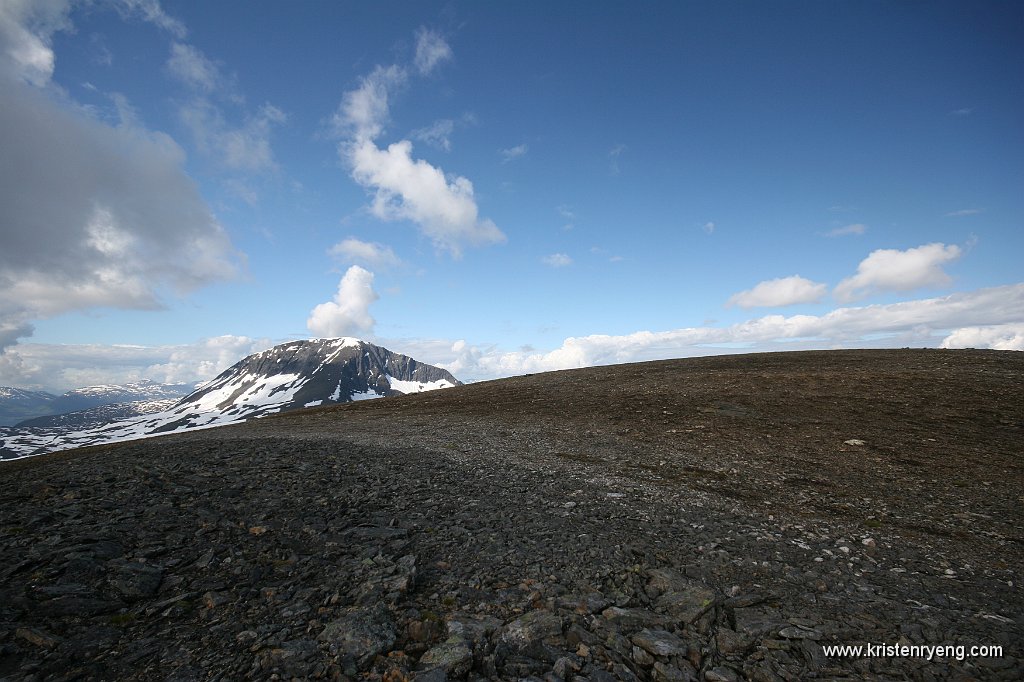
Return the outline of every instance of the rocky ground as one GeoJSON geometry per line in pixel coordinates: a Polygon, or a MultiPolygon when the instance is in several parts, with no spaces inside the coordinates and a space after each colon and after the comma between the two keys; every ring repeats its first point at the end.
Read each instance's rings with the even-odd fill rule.
{"type": "Polygon", "coordinates": [[[1024,353],[902,350],[788,353],[646,363],[529,376],[426,394],[303,411],[237,426],[44,456],[0,465],[0,678],[12,680],[470,679],[591,680],[1024,679],[1024,611],[1021,598],[1024,479],[1024,353]],[[962,656],[829,656],[826,646],[868,644],[965,646],[962,656]],[[970,646],[1002,645],[1001,656],[971,656],[970,646]]]}

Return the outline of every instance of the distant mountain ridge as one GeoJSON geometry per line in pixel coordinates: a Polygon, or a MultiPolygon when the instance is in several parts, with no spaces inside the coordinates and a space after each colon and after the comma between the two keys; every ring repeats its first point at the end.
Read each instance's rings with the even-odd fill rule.
{"type": "Polygon", "coordinates": [[[54,415],[60,415],[117,403],[177,399],[186,395],[195,388],[195,383],[165,384],[149,380],[143,380],[121,385],[96,385],[73,389],[59,396],[48,392],[0,386],[0,426],[20,425],[23,421],[54,415]]]}
{"type": "Polygon", "coordinates": [[[18,423],[14,428],[53,428],[84,429],[98,427],[114,422],[163,411],[172,408],[180,399],[170,398],[171,399],[146,400],[112,403],[66,413],[32,418],[18,423]]]}
{"type": "Polygon", "coordinates": [[[156,412],[145,413],[138,401],[107,407],[111,415],[139,410],[138,416],[105,423],[101,411],[93,410],[34,421],[26,428],[0,429],[0,458],[15,458],[75,447],[139,438],[151,435],[230,424],[282,411],[446,388],[462,384],[447,371],[355,338],[343,337],[289,342],[247,357],[176,402],[156,412]]]}

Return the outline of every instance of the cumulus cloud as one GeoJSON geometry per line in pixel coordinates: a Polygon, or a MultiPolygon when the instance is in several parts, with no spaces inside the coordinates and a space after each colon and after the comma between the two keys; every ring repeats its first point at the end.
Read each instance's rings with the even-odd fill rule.
{"type": "Polygon", "coordinates": [[[963,209],[949,212],[945,213],[945,217],[963,217],[980,214],[984,211],[981,209],[972,208],[970,209],[963,209]]]}
{"type": "Polygon", "coordinates": [[[405,139],[382,149],[369,139],[348,146],[348,153],[354,179],[360,184],[375,191],[370,211],[381,220],[407,219],[417,224],[439,249],[446,250],[456,257],[460,256],[463,245],[478,246],[505,241],[504,235],[490,219],[480,219],[471,181],[461,176],[446,177],[443,171],[425,161],[412,159],[412,143],[405,139]]]}
{"type": "Polygon", "coordinates": [[[47,86],[52,76],[55,65],[55,58],[52,48],[52,37],[58,31],[71,29],[72,25],[69,16],[70,0],[9,0],[0,4],[0,68],[7,76],[38,87],[47,86]]]}
{"type": "Polygon", "coordinates": [[[332,119],[335,130],[338,134],[360,140],[372,140],[381,135],[390,118],[390,95],[398,88],[405,84],[408,78],[407,70],[397,65],[385,67],[377,65],[370,74],[362,78],[359,87],[354,90],[344,93],[340,104],[332,119]]]}
{"type": "Polygon", "coordinates": [[[159,290],[168,285],[182,295],[206,284],[236,276],[241,264],[225,233],[183,169],[185,154],[168,136],[131,125],[110,126],[84,115],[81,110],[33,87],[0,75],[0,144],[7,162],[0,166],[0,223],[4,232],[4,248],[0,253],[0,315],[23,327],[27,319],[96,306],[148,309],[160,306],[159,290]]]}
{"type": "Polygon", "coordinates": [[[502,163],[504,164],[523,156],[527,153],[529,147],[525,144],[521,144],[514,147],[499,150],[500,155],[502,156],[502,163]]]}
{"type": "Polygon", "coordinates": [[[316,305],[307,321],[307,327],[314,336],[327,338],[342,336],[365,336],[372,335],[375,321],[369,312],[369,306],[380,297],[373,288],[374,274],[354,264],[347,271],[340,281],[338,290],[332,301],[316,305]]]}
{"type": "Polygon", "coordinates": [[[825,236],[832,237],[836,237],[854,235],[862,235],[866,232],[867,228],[865,224],[856,223],[835,228],[825,233],[825,236]]]}
{"type": "Polygon", "coordinates": [[[439,33],[429,29],[422,28],[417,31],[414,63],[419,73],[426,75],[433,71],[438,65],[451,60],[454,54],[448,44],[439,33]]]}
{"type": "Polygon", "coordinates": [[[362,241],[353,237],[350,237],[330,247],[328,254],[343,261],[362,263],[371,267],[382,268],[391,268],[400,266],[402,262],[390,247],[379,243],[362,241]]]}
{"type": "MultiPolygon", "coordinates": [[[[48,0],[39,2],[5,2],[0,7],[0,134],[5,163],[0,164],[0,224],[4,246],[0,253],[0,348],[31,332],[31,320],[75,310],[102,307],[149,309],[161,307],[162,294],[168,289],[182,295],[211,282],[235,277],[242,261],[184,169],[185,153],[168,135],[144,129],[124,97],[113,96],[121,121],[116,126],[96,119],[49,81],[55,61],[51,46],[54,31],[72,29],[66,2],[48,0]]],[[[173,28],[157,3],[138,2],[115,5],[121,12],[173,28]]]]}
{"type": "Polygon", "coordinates": [[[225,335],[201,340],[191,344],[153,346],[72,344],[67,345],[23,343],[0,355],[0,385],[13,385],[60,393],[73,388],[99,384],[119,384],[147,379],[164,383],[184,383],[211,379],[247,355],[267,349],[274,344],[268,339],[257,339],[244,336],[225,335]]]}
{"type": "Polygon", "coordinates": [[[573,259],[565,253],[556,253],[545,256],[541,258],[542,263],[550,267],[557,268],[566,267],[572,265],[573,259]]]}
{"type": "MultiPolygon", "coordinates": [[[[480,246],[505,241],[505,236],[491,220],[480,218],[472,182],[465,177],[445,174],[443,170],[421,159],[414,159],[410,140],[401,140],[382,148],[375,141],[382,134],[390,116],[390,99],[393,93],[407,82],[409,72],[401,65],[377,66],[361,80],[359,87],[344,94],[332,121],[335,131],[345,139],[339,144],[339,155],[349,165],[353,179],[373,194],[371,212],[381,220],[408,220],[416,224],[438,249],[447,251],[454,257],[460,257],[464,245],[480,246]]],[[[417,34],[417,69],[423,74],[447,59],[444,55],[451,50],[439,35],[424,29],[417,34]]]]}
{"type": "Polygon", "coordinates": [[[941,343],[941,348],[985,348],[999,350],[1009,350],[1024,351],[1024,322],[999,325],[965,327],[953,330],[941,343]]]}
{"type": "Polygon", "coordinates": [[[903,251],[892,249],[880,249],[872,252],[860,263],[856,274],[841,281],[833,291],[838,301],[847,302],[875,293],[888,291],[899,292],[925,287],[937,287],[947,285],[952,279],[942,270],[942,266],[959,258],[963,251],[958,246],[932,243],[903,251]]]}
{"type": "Polygon", "coordinates": [[[779,278],[761,282],[751,289],[736,293],[728,299],[727,306],[736,306],[746,309],[757,307],[779,307],[797,304],[818,302],[827,292],[827,285],[823,283],[817,283],[797,275],[779,278]]]}

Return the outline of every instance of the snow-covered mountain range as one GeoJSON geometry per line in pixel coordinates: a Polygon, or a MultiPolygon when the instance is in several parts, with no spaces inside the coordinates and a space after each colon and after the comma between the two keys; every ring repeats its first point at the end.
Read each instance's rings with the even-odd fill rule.
{"type": "MultiPolygon", "coordinates": [[[[137,416],[96,425],[97,412],[64,415],[62,419],[49,421],[48,425],[0,428],[0,459],[10,459],[81,446],[119,441],[184,430],[230,424],[281,411],[446,388],[461,384],[449,372],[355,338],[344,337],[290,342],[249,356],[176,402],[155,407],[142,401],[122,404],[121,409],[138,410],[137,416]]],[[[108,406],[107,410],[113,414],[119,406],[108,406]]]]}
{"type": "Polygon", "coordinates": [[[0,386],[0,426],[12,426],[28,420],[51,415],[60,415],[112,404],[144,401],[177,400],[194,390],[195,383],[165,384],[146,380],[120,385],[96,385],[75,389],[58,396],[47,392],[0,386]]]}

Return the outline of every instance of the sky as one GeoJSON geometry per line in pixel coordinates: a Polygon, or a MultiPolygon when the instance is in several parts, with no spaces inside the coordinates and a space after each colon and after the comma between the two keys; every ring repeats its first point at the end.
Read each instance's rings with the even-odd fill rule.
{"type": "Polygon", "coordinates": [[[739,352],[868,347],[1024,348],[1024,4],[1013,2],[322,2],[103,0],[0,0],[0,385],[52,390],[144,379],[173,382],[209,379],[249,353],[294,339],[352,335],[446,368],[465,381],[592,365],[739,352]]]}

